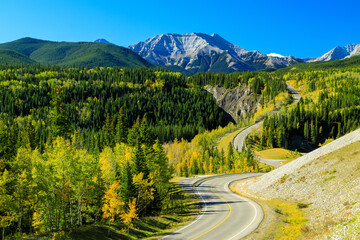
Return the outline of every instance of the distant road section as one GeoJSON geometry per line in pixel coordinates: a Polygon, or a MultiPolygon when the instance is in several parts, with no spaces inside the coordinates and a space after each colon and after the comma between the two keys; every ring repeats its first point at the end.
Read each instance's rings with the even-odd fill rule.
{"type": "MultiPolygon", "coordinates": [[[[247,174],[233,174],[218,176],[214,176],[202,179],[195,183],[195,191],[202,203],[202,210],[198,217],[191,223],[167,236],[162,237],[161,239],[179,239],[184,240],[188,239],[211,240],[238,240],[248,235],[258,227],[262,220],[264,215],[261,206],[249,199],[240,196],[232,192],[229,188],[229,184],[234,181],[262,175],[258,173],[249,173],[247,174]]],[[[183,182],[183,187],[192,187],[192,182],[183,182]]]]}
{"type": "MultiPolygon", "coordinates": [[[[239,133],[234,139],[233,144],[234,148],[241,152],[244,146],[247,135],[258,128],[262,125],[263,121],[262,121],[250,126],[239,133]]],[[[256,157],[258,161],[275,167],[279,167],[283,165],[278,162],[281,160],[265,159],[260,157],[256,157]]],[[[301,95],[297,90],[287,83],[286,82],[286,86],[293,96],[294,101],[292,103],[296,103],[300,101],[301,97],[301,95]]]]}
{"type": "Polygon", "coordinates": [[[294,101],[293,103],[295,103],[299,102],[302,96],[301,95],[297,90],[290,85],[291,84],[286,83],[288,89],[291,93],[293,95],[294,101]]]}

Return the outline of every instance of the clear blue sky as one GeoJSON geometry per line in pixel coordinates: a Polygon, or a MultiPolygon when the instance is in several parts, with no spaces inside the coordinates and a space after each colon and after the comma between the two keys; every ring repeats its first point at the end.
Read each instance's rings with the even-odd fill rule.
{"type": "Polygon", "coordinates": [[[93,41],[98,38],[104,38],[118,45],[127,46],[162,33],[179,33],[200,32],[209,34],[217,33],[227,40],[248,50],[258,50],[263,53],[268,53],[272,52],[299,57],[313,57],[318,56],[338,45],[342,46],[352,43],[360,43],[360,19],[359,14],[360,0],[304,0],[300,1],[286,0],[209,0],[205,1],[191,0],[174,1],[152,0],[125,1],[121,0],[63,0],[59,1],[51,0],[3,0],[0,7],[0,43],[11,41],[24,37],[31,37],[48,40],[59,41],[93,41]]]}

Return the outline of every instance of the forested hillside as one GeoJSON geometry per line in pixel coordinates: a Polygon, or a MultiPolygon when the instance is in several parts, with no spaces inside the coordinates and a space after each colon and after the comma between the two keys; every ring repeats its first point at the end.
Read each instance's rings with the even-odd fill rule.
{"type": "Polygon", "coordinates": [[[308,151],[319,146],[319,144],[323,144],[326,140],[330,141],[356,129],[360,126],[360,68],[356,66],[351,67],[332,68],[320,70],[301,70],[289,71],[283,75],[284,79],[290,80],[294,87],[300,90],[304,97],[298,104],[290,106],[277,114],[265,118],[262,133],[258,140],[262,146],[267,148],[278,147],[282,147],[295,149],[305,145],[300,143],[308,143],[308,147],[298,150],[308,151]]]}
{"type": "Polygon", "coordinates": [[[48,64],[62,66],[89,66],[90,68],[103,66],[110,67],[114,66],[127,67],[149,67],[153,66],[137,54],[129,49],[115,45],[99,43],[83,42],[55,42],[29,38],[24,38],[11,42],[0,44],[0,49],[10,49],[26,56],[39,63],[46,65],[48,64]]]}
{"type": "Polygon", "coordinates": [[[201,173],[215,173],[253,171],[259,170],[257,164],[249,153],[238,154],[233,151],[227,155],[214,149],[214,138],[234,127],[220,128],[212,133],[208,131],[225,125],[223,113],[210,93],[203,89],[208,84],[230,88],[241,85],[254,92],[254,97],[270,103],[276,95],[285,89],[285,82],[279,74],[267,73],[200,74],[189,77],[159,69],[109,68],[96,67],[92,69],[81,67],[33,66],[7,65],[0,67],[0,224],[5,236],[16,237],[25,234],[63,231],[94,223],[122,222],[128,229],[138,216],[153,216],[165,211],[170,197],[171,179],[175,170],[177,175],[191,175],[201,173]],[[183,152],[175,161],[172,156],[178,149],[183,152]],[[173,141],[173,145],[165,151],[162,144],[173,141]],[[190,143],[191,139],[198,133],[202,133],[190,143]],[[186,146],[182,149],[179,144],[186,146]]]}
{"type": "Polygon", "coordinates": [[[35,64],[36,62],[28,57],[15,51],[7,49],[0,49],[0,65],[4,65],[6,64],[10,65],[19,64],[35,64]]]}

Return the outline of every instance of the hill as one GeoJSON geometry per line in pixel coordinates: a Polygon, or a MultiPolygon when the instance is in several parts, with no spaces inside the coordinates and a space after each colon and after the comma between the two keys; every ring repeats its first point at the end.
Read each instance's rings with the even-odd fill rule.
{"type": "Polygon", "coordinates": [[[36,63],[35,61],[24,55],[12,50],[6,49],[0,49],[0,65],[9,64],[31,64],[29,65],[36,63]]]}
{"type": "Polygon", "coordinates": [[[54,42],[41,40],[30,38],[24,38],[8,43],[0,44],[0,49],[10,49],[25,55],[34,60],[42,64],[47,64],[63,66],[72,66],[72,65],[93,67],[98,66],[110,66],[133,67],[149,67],[152,65],[149,63],[134,52],[126,48],[114,45],[101,43],[82,42],[78,43],[70,42],[54,42]]]}

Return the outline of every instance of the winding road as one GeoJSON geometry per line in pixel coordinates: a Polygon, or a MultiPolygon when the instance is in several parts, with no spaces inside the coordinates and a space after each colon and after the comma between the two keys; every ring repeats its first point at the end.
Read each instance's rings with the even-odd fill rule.
{"type": "MultiPolygon", "coordinates": [[[[242,131],[234,138],[233,143],[234,148],[241,152],[244,146],[247,135],[262,125],[263,121],[262,121],[250,126],[242,131]]],[[[279,162],[284,160],[268,159],[267,159],[257,156],[256,155],[256,159],[260,162],[276,167],[279,167],[283,165],[279,162]]],[[[286,85],[288,89],[293,96],[294,102],[293,100],[293,104],[294,104],[300,101],[301,97],[301,95],[297,90],[287,83],[286,84],[286,85]]]]}
{"type": "MultiPolygon", "coordinates": [[[[162,239],[186,239],[227,240],[241,239],[248,235],[258,228],[264,216],[261,206],[251,200],[238,195],[234,193],[229,189],[229,185],[234,181],[253,177],[261,175],[261,173],[247,173],[245,174],[232,174],[207,177],[200,179],[196,181],[191,178],[186,178],[179,184],[185,189],[190,190],[194,190],[196,194],[202,202],[202,208],[201,212],[193,222],[174,232],[161,238],[162,239]]],[[[262,121],[243,130],[234,138],[233,145],[238,151],[242,151],[246,136],[252,131],[258,128],[262,125],[262,121]]],[[[299,92],[287,83],[287,87],[292,94],[294,99],[294,104],[300,100],[301,96],[299,92]]],[[[277,167],[282,165],[276,160],[258,158],[258,160],[277,167]]]]}
{"type": "Polygon", "coordinates": [[[169,235],[162,237],[161,239],[183,239],[229,240],[241,239],[251,233],[258,227],[262,220],[264,215],[261,206],[249,199],[240,196],[232,192],[229,188],[229,184],[234,181],[262,175],[258,173],[248,173],[246,174],[235,174],[214,176],[201,179],[193,183],[188,178],[186,182],[182,182],[182,187],[186,189],[192,187],[202,203],[202,211],[194,221],[169,235]]]}

